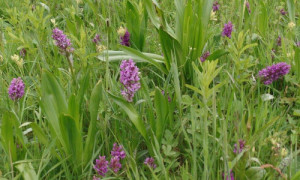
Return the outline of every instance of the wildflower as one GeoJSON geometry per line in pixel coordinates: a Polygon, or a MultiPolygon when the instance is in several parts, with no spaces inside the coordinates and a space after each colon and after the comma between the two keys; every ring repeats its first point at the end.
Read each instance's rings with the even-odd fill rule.
{"type": "Polygon", "coordinates": [[[98,35],[97,33],[93,39],[93,41],[96,45],[97,44],[101,41],[99,33],[98,35]]]}
{"type": "Polygon", "coordinates": [[[15,101],[22,98],[24,94],[25,85],[24,84],[21,78],[19,77],[17,78],[13,78],[13,80],[12,80],[8,90],[9,97],[14,101],[15,101]]]}
{"type": "MultiPolygon", "coordinates": [[[[231,169],[230,172],[230,178],[229,175],[226,176],[226,180],[234,180],[234,175],[231,169]]],[[[222,175],[223,179],[225,179],[224,174],[223,172],[222,175]]]]}
{"type": "Polygon", "coordinates": [[[249,15],[251,13],[250,4],[247,0],[246,3],[246,7],[248,11],[249,15]]]}
{"type": "Polygon", "coordinates": [[[100,53],[107,49],[107,47],[103,45],[97,45],[96,48],[99,53],[100,53]]]}
{"type": "Polygon", "coordinates": [[[282,40],[281,36],[278,36],[277,41],[277,46],[281,46],[282,42],[282,40]]]}
{"type": "Polygon", "coordinates": [[[203,62],[210,56],[210,52],[208,51],[204,53],[200,58],[201,62],[203,62]]]}
{"type": "Polygon", "coordinates": [[[106,172],[107,174],[108,168],[108,161],[106,161],[106,157],[104,156],[99,156],[99,159],[96,159],[96,164],[94,165],[94,169],[96,170],[99,175],[104,176],[105,176],[106,172]]]}
{"type": "Polygon", "coordinates": [[[278,79],[282,77],[288,73],[292,67],[284,62],[280,62],[280,63],[275,64],[271,66],[266,67],[266,68],[259,71],[259,76],[262,77],[263,80],[265,85],[271,84],[272,82],[277,80],[278,79]]]}
{"type": "Polygon", "coordinates": [[[220,6],[220,5],[216,0],[213,4],[213,11],[215,12],[219,10],[220,6]]]}
{"type": "Polygon", "coordinates": [[[19,68],[22,68],[23,66],[23,59],[18,56],[19,55],[13,54],[15,55],[11,56],[11,59],[17,64],[19,68]]]}
{"type": "Polygon", "coordinates": [[[281,16],[282,15],[286,15],[287,13],[284,9],[283,7],[282,9],[280,9],[281,16]]]}
{"type": "Polygon", "coordinates": [[[213,21],[217,21],[216,12],[215,13],[212,9],[210,16],[210,20],[213,21]]]}
{"type": "Polygon", "coordinates": [[[288,23],[288,27],[291,29],[292,29],[297,25],[293,22],[289,22],[291,23],[288,23]]]}
{"type": "Polygon", "coordinates": [[[120,36],[124,36],[126,32],[126,29],[122,27],[120,27],[117,31],[118,35],[120,36]]]}
{"type": "Polygon", "coordinates": [[[25,57],[27,53],[26,49],[24,48],[22,48],[19,53],[21,57],[25,57]]]}
{"type": "Polygon", "coordinates": [[[53,29],[53,31],[52,37],[55,41],[55,45],[60,48],[60,52],[64,54],[66,53],[70,53],[73,52],[74,48],[72,48],[72,44],[65,34],[64,35],[63,31],[57,28],[53,29]]]}
{"type": "Polygon", "coordinates": [[[117,30],[119,37],[120,35],[121,45],[128,46],[129,48],[130,44],[130,34],[127,29],[126,29],[122,27],[120,27],[118,31],[117,30]]]}
{"type": "Polygon", "coordinates": [[[226,36],[229,38],[231,38],[231,34],[233,29],[233,24],[229,21],[226,25],[225,23],[222,34],[223,37],[226,36]]]}
{"type": "Polygon", "coordinates": [[[282,148],[281,151],[281,156],[284,157],[288,154],[288,152],[286,148],[282,148]]]}
{"type": "Polygon", "coordinates": [[[116,157],[120,157],[118,158],[123,159],[127,156],[126,155],[125,151],[123,151],[123,147],[122,145],[118,146],[117,143],[114,143],[113,146],[113,148],[111,152],[111,156],[116,157]]]}
{"type": "Polygon", "coordinates": [[[54,18],[50,19],[50,20],[54,27],[55,25],[56,27],[56,20],[54,18]]]}
{"type": "Polygon", "coordinates": [[[289,73],[291,66],[285,63],[285,62],[281,62],[274,65],[266,67],[266,68],[259,71],[259,75],[263,80],[265,85],[271,84],[274,81],[280,78],[289,73]]]}
{"type": "Polygon", "coordinates": [[[300,41],[299,41],[294,44],[298,47],[300,47],[300,41]]]}
{"type": "MultiPolygon", "coordinates": [[[[243,140],[239,140],[239,152],[238,153],[241,153],[245,146],[245,141],[243,140]]],[[[235,147],[233,151],[236,155],[237,154],[237,149],[238,151],[237,144],[234,144],[234,148],[235,147]]]]}
{"type": "Polygon", "coordinates": [[[157,166],[154,161],[155,161],[153,157],[147,157],[144,162],[145,165],[147,165],[152,168],[155,169],[157,166]]]}
{"type": "Polygon", "coordinates": [[[123,85],[123,90],[122,88],[121,93],[125,99],[129,102],[132,102],[133,100],[134,94],[139,90],[141,86],[139,80],[140,80],[139,75],[139,69],[135,64],[132,59],[128,59],[130,60],[123,60],[120,66],[120,81],[123,85]]]}
{"type": "Polygon", "coordinates": [[[117,156],[113,157],[112,156],[109,167],[113,170],[114,173],[116,173],[120,170],[122,166],[120,162],[120,158],[117,156]]]}

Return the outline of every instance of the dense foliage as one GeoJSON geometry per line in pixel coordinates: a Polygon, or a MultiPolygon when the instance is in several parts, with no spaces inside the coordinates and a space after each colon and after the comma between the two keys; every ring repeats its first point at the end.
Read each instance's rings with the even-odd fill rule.
{"type": "Polygon", "coordinates": [[[0,179],[94,179],[240,179],[300,179],[300,121],[300,2],[296,0],[126,0],[1,0],[0,6],[0,179]]]}

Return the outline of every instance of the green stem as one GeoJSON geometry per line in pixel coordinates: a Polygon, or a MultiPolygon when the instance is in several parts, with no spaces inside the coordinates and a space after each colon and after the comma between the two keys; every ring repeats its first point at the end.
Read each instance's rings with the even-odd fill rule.
{"type": "Polygon", "coordinates": [[[67,58],[71,73],[73,81],[73,85],[76,86],[76,78],[73,66],[72,60],[70,59],[70,55],[71,54],[67,53],[67,58]]]}

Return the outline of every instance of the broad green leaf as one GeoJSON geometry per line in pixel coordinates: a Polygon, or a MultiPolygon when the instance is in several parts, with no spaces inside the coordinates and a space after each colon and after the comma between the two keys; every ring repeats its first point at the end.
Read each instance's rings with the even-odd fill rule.
{"type": "Polygon", "coordinates": [[[62,133],[62,136],[63,142],[61,142],[65,149],[66,156],[70,156],[72,157],[71,160],[75,163],[75,167],[77,167],[81,166],[82,158],[83,155],[82,150],[82,138],[80,133],[76,126],[76,124],[74,120],[71,116],[65,114],[60,116],[60,129],[62,133]]]}
{"type": "Polygon", "coordinates": [[[57,136],[60,141],[62,141],[62,139],[59,122],[59,118],[61,114],[66,113],[67,113],[67,103],[65,95],[61,86],[50,72],[46,71],[43,71],[42,78],[42,85],[41,89],[42,93],[42,97],[40,102],[42,109],[45,114],[46,118],[51,126],[51,130],[52,134],[57,136]]]}
{"type": "Polygon", "coordinates": [[[108,92],[109,97],[118,105],[123,109],[128,116],[129,118],[135,126],[139,132],[145,139],[147,142],[148,140],[148,138],[144,122],[143,121],[136,110],[132,104],[126,101],[125,100],[115,96],[109,93],[108,92]]]}
{"type": "Polygon", "coordinates": [[[84,160],[85,164],[89,162],[92,155],[93,150],[96,138],[97,138],[96,135],[97,128],[96,123],[97,119],[100,100],[103,99],[102,96],[102,83],[103,82],[99,81],[98,82],[93,89],[90,99],[89,109],[91,120],[90,118],[90,123],[88,131],[88,135],[86,141],[84,152],[84,160]]]}
{"type": "Polygon", "coordinates": [[[129,47],[124,46],[120,46],[121,49],[125,52],[132,56],[143,60],[147,62],[148,62],[156,67],[164,73],[167,74],[167,71],[163,65],[157,62],[153,59],[145,55],[139,51],[131,48],[129,47]]]}
{"type": "Polygon", "coordinates": [[[69,99],[68,108],[68,114],[70,114],[74,120],[77,128],[79,129],[77,130],[81,130],[80,115],[80,107],[76,97],[75,94],[72,94],[69,99]]]}
{"type": "Polygon", "coordinates": [[[33,121],[30,125],[33,130],[34,135],[38,138],[39,141],[45,145],[49,145],[49,143],[48,139],[44,133],[43,129],[38,125],[34,122],[33,121]]]}
{"type": "Polygon", "coordinates": [[[166,99],[163,95],[161,91],[160,90],[156,88],[155,92],[154,103],[156,115],[157,116],[156,121],[156,137],[159,143],[161,143],[161,140],[164,133],[164,130],[166,126],[167,117],[168,109],[166,99]]]}
{"type": "Polygon", "coordinates": [[[294,0],[287,0],[288,13],[289,15],[290,21],[295,23],[295,5],[294,0]]]}
{"type": "Polygon", "coordinates": [[[214,51],[210,56],[209,55],[207,59],[210,60],[215,60],[219,58],[224,55],[228,54],[229,52],[223,49],[221,49],[214,51]]]}
{"type": "Polygon", "coordinates": [[[13,123],[11,119],[14,115],[10,112],[9,113],[8,111],[4,113],[2,120],[1,130],[1,134],[2,144],[7,155],[11,157],[12,161],[13,161],[17,160],[16,147],[15,141],[14,140],[13,127],[13,123]]]}
{"type": "Polygon", "coordinates": [[[16,166],[16,167],[20,172],[22,175],[24,179],[25,180],[37,180],[39,179],[31,163],[27,162],[23,162],[25,163],[21,163],[17,165],[16,166]]]}

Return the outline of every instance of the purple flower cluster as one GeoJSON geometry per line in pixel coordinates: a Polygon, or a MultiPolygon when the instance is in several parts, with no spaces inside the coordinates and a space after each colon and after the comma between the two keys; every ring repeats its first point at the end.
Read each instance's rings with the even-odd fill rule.
{"type": "Polygon", "coordinates": [[[298,47],[300,47],[300,41],[299,41],[294,44],[298,47]]]}
{"type": "Polygon", "coordinates": [[[262,79],[263,80],[265,85],[271,84],[274,80],[275,81],[280,78],[289,73],[291,66],[284,62],[280,62],[280,63],[275,64],[271,66],[266,67],[266,68],[259,71],[259,75],[262,79]]]}
{"type": "Polygon", "coordinates": [[[225,36],[227,36],[229,38],[231,38],[231,34],[233,29],[233,24],[229,21],[226,25],[225,23],[222,33],[223,38],[225,36]]]}
{"type": "Polygon", "coordinates": [[[117,143],[114,143],[113,146],[113,148],[111,152],[111,156],[116,157],[120,157],[118,158],[123,159],[127,156],[126,155],[125,151],[123,151],[123,147],[121,144],[119,147],[117,143]]]}
{"type": "Polygon", "coordinates": [[[129,102],[132,102],[133,100],[134,94],[139,90],[141,86],[139,82],[140,78],[139,77],[139,69],[135,64],[132,59],[128,59],[130,60],[123,60],[120,66],[120,81],[123,85],[124,87],[125,88],[121,90],[121,93],[125,99],[129,102]]]}
{"type": "MultiPolygon", "coordinates": [[[[100,176],[105,176],[108,170],[108,166],[114,173],[116,173],[121,169],[122,165],[120,162],[120,159],[124,159],[126,156],[126,154],[121,144],[119,147],[117,143],[114,143],[113,148],[111,152],[111,157],[112,155],[110,162],[106,161],[106,157],[104,156],[99,156],[99,159],[96,159],[96,163],[94,166],[94,168],[100,176]]],[[[97,179],[96,175],[95,177],[94,175],[93,179],[97,179]]]]}
{"type": "Polygon", "coordinates": [[[13,78],[9,87],[8,90],[9,97],[14,101],[15,101],[23,97],[24,93],[25,85],[20,77],[16,78],[13,78]]]}
{"type": "Polygon", "coordinates": [[[120,170],[122,166],[120,162],[120,157],[116,156],[111,158],[109,167],[113,170],[114,173],[116,173],[120,170]]]}
{"type": "Polygon", "coordinates": [[[280,9],[281,16],[282,15],[286,15],[287,13],[284,9],[283,7],[282,9],[280,9]]]}
{"type": "Polygon", "coordinates": [[[201,62],[203,62],[210,56],[210,52],[208,51],[204,53],[200,58],[201,62]]]}
{"type": "Polygon", "coordinates": [[[247,0],[246,5],[246,7],[248,11],[249,15],[251,13],[250,4],[247,0]]]}
{"type": "Polygon", "coordinates": [[[282,44],[282,40],[281,36],[278,36],[277,41],[277,46],[281,46],[282,44]]]}
{"type": "MultiPolygon", "coordinates": [[[[226,180],[234,180],[234,175],[231,169],[230,172],[230,178],[229,175],[226,176],[226,180]]],[[[224,174],[223,172],[222,175],[223,179],[225,179],[224,174]]]]}
{"type": "Polygon", "coordinates": [[[55,41],[55,45],[60,48],[61,53],[69,53],[73,52],[74,48],[72,48],[72,44],[65,34],[64,35],[63,31],[57,28],[53,29],[53,31],[52,37],[55,41]]]}
{"type": "Polygon", "coordinates": [[[120,36],[120,37],[121,43],[120,41],[121,45],[123,45],[129,47],[130,45],[130,34],[126,28],[126,31],[123,36],[120,36]]]}
{"type": "Polygon", "coordinates": [[[99,33],[98,35],[97,33],[93,39],[93,41],[95,44],[99,44],[99,43],[101,40],[99,33]]]}
{"type": "MultiPolygon", "coordinates": [[[[244,150],[245,145],[245,141],[240,139],[239,142],[239,151],[238,153],[242,152],[243,148],[244,150]]],[[[237,154],[238,148],[237,147],[238,145],[236,144],[234,144],[234,148],[233,152],[236,154],[237,154]]]]}
{"type": "Polygon", "coordinates": [[[147,157],[144,162],[145,165],[147,165],[152,168],[155,169],[157,166],[154,161],[155,161],[153,157],[147,157]]]}
{"type": "Polygon", "coordinates": [[[215,12],[219,10],[220,6],[220,5],[216,0],[213,4],[213,12],[215,12]]]}
{"type": "Polygon", "coordinates": [[[106,174],[108,170],[107,165],[108,167],[108,161],[106,161],[106,157],[104,156],[99,156],[99,159],[96,159],[96,164],[94,165],[94,169],[96,170],[99,175],[104,176],[106,175],[104,174],[106,174]]]}

